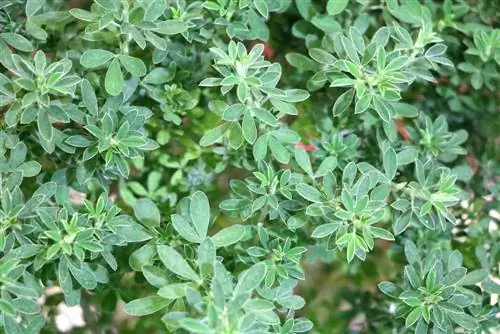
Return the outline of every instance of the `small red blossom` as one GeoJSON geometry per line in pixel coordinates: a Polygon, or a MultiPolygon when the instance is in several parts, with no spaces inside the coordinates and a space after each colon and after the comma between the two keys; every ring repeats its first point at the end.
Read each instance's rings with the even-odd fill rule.
{"type": "Polygon", "coordinates": [[[395,121],[397,130],[399,134],[403,137],[403,139],[411,143],[412,141],[410,136],[403,121],[399,119],[396,119],[395,121]]]}
{"type": "Polygon", "coordinates": [[[466,84],[464,83],[459,86],[458,85],[457,91],[460,93],[464,93],[468,91],[469,90],[469,86],[466,84]]]}
{"type": "Polygon", "coordinates": [[[314,152],[316,149],[316,147],[312,145],[303,143],[304,142],[299,142],[294,145],[298,148],[303,148],[308,152],[314,152]]]}

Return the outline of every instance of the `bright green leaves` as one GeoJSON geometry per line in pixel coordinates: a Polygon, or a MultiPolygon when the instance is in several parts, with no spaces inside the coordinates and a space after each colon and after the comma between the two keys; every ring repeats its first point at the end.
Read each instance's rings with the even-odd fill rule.
{"type": "Polygon", "coordinates": [[[5,32],[7,33],[0,33],[0,40],[2,40],[6,43],[11,47],[17,50],[25,52],[32,52],[34,49],[33,44],[27,39],[23,36],[19,34],[15,33],[9,33],[5,32]]]}
{"type": "Polygon", "coordinates": [[[257,128],[253,119],[250,115],[249,113],[245,113],[243,117],[242,124],[242,130],[243,136],[248,143],[253,144],[255,141],[257,137],[257,128]]]}
{"type": "Polygon", "coordinates": [[[241,275],[236,286],[235,285],[234,294],[236,296],[248,293],[257,288],[261,283],[264,279],[267,271],[267,268],[264,262],[261,262],[256,264],[251,267],[241,275]]]}
{"type": "Polygon", "coordinates": [[[53,130],[49,117],[48,111],[44,109],[43,109],[38,112],[38,114],[37,123],[40,134],[42,138],[49,142],[52,141],[53,137],[53,130]]]}
{"type": "MultiPolygon", "coordinates": [[[[2,94],[0,98],[4,106],[8,108],[5,113],[5,124],[12,128],[19,124],[29,124],[36,121],[38,132],[39,142],[45,151],[49,153],[54,152],[56,145],[60,144],[65,135],[60,131],[54,128],[54,123],[64,124],[69,123],[74,114],[70,108],[64,108],[61,103],[53,102],[62,99],[71,99],[75,92],[77,86],[81,80],[79,76],[69,73],[72,67],[72,63],[68,58],[49,63],[43,51],[37,51],[31,62],[17,54],[12,54],[11,62],[4,64],[12,74],[13,78],[8,86],[4,86],[5,82],[0,83],[2,94]]],[[[62,149],[71,154],[72,152],[67,146],[62,149]]]]}
{"type": "Polygon", "coordinates": [[[293,104],[307,99],[310,95],[305,91],[296,89],[282,90],[276,87],[281,75],[281,67],[277,64],[272,64],[264,59],[262,54],[264,50],[263,45],[256,45],[248,53],[243,44],[230,41],[227,52],[218,48],[212,48],[211,52],[215,58],[216,68],[223,78],[205,78],[199,86],[212,87],[221,86],[221,92],[225,94],[236,87],[236,97],[239,102],[229,105],[221,101],[217,103],[222,108],[222,117],[226,123],[220,125],[206,133],[199,142],[204,147],[215,143],[226,137],[230,148],[238,149],[245,143],[253,145],[254,158],[259,161],[264,159],[270,151],[276,160],[282,163],[289,163],[290,153],[286,144],[295,143],[299,138],[297,134],[288,129],[281,128],[280,119],[286,115],[296,115],[297,111],[293,104]]]}
{"type": "MultiPolygon", "coordinates": [[[[87,117],[85,128],[87,136],[77,135],[67,138],[65,142],[70,145],[75,147],[84,148],[82,155],[83,161],[95,161],[103,158],[106,172],[116,175],[120,175],[124,177],[128,177],[129,169],[126,159],[142,157],[145,151],[153,150],[159,146],[156,142],[148,138],[145,133],[141,131],[147,121],[152,115],[151,111],[144,107],[126,107],[120,108],[119,112],[112,109],[106,108],[106,112],[100,112],[95,102],[97,102],[90,85],[84,84],[82,89],[85,93],[84,103],[90,112],[97,112],[93,117],[87,117]]],[[[82,166],[83,170],[76,175],[82,182],[86,178],[92,176],[92,170],[85,171],[84,166],[82,166]]]]}
{"type": "Polygon", "coordinates": [[[245,234],[245,230],[244,226],[240,225],[232,225],[218,232],[213,236],[211,238],[217,248],[226,247],[235,243],[241,240],[245,234]]]}
{"type": "Polygon", "coordinates": [[[393,148],[391,147],[390,147],[384,152],[383,157],[383,165],[385,173],[389,180],[391,180],[395,177],[398,165],[397,155],[393,148]]]}
{"type": "Polygon", "coordinates": [[[184,22],[179,20],[167,20],[158,23],[158,27],[155,31],[159,33],[159,34],[168,35],[172,35],[179,34],[184,32],[188,29],[188,25],[184,22]]]}
{"type": "Polygon", "coordinates": [[[159,227],[161,219],[159,210],[153,202],[146,198],[142,199],[135,200],[134,209],[134,213],[137,219],[146,226],[150,228],[159,227]]]}
{"type": "Polygon", "coordinates": [[[97,97],[93,88],[88,80],[84,79],[83,81],[82,79],[81,85],[82,101],[89,112],[94,115],[97,115],[98,111],[98,104],[97,97]]]}
{"type": "Polygon", "coordinates": [[[172,301],[159,296],[150,296],[134,300],[130,302],[125,305],[124,310],[127,314],[134,316],[143,316],[147,315],[152,314],[161,310],[168,306],[172,301]]]}
{"type": "MultiPolygon", "coordinates": [[[[210,221],[210,206],[206,196],[202,191],[197,191],[188,198],[185,198],[181,203],[182,210],[179,214],[175,214],[171,216],[172,225],[176,231],[182,238],[191,243],[201,244],[208,239],[208,229],[210,221]]],[[[232,225],[219,231],[210,238],[213,243],[215,248],[226,247],[235,243],[241,240],[245,233],[245,228],[241,225],[232,225]]]]}
{"type": "Polygon", "coordinates": [[[210,220],[210,208],[208,200],[206,196],[203,192],[197,191],[189,198],[185,199],[185,203],[189,203],[186,206],[187,212],[183,214],[175,214],[171,217],[173,226],[178,233],[185,239],[194,243],[200,243],[207,237],[207,233],[210,220]]]}
{"type": "Polygon", "coordinates": [[[92,49],[84,52],[80,59],[80,64],[85,67],[91,69],[103,66],[113,59],[116,56],[111,52],[106,50],[98,49],[92,49]]]}
{"type": "Polygon", "coordinates": [[[424,258],[420,258],[416,245],[411,241],[407,241],[405,245],[405,254],[409,263],[404,269],[405,283],[403,289],[390,282],[381,282],[378,287],[383,293],[399,301],[397,316],[405,318],[405,328],[415,328],[416,333],[422,327],[432,326],[439,328],[443,331],[453,331],[456,326],[469,330],[475,330],[479,325],[477,319],[469,314],[469,312],[476,316],[475,307],[475,293],[463,286],[475,284],[487,278],[487,272],[483,270],[476,270],[466,274],[467,269],[462,266],[462,255],[457,250],[451,253],[439,250],[425,254],[424,258]]]}
{"type": "Polygon", "coordinates": [[[164,245],[160,245],[158,248],[158,254],[161,260],[167,269],[181,277],[185,279],[190,280],[196,282],[200,280],[200,278],[186,261],[181,254],[179,254],[176,250],[169,246],[164,245]]]}
{"type": "Polygon", "coordinates": [[[315,188],[309,185],[304,183],[301,183],[296,186],[296,190],[299,195],[305,199],[312,202],[316,203],[320,203],[323,201],[323,197],[321,193],[315,188]]]}
{"type": "MultiPolygon", "coordinates": [[[[383,228],[372,226],[384,218],[385,203],[390,190],[389,185],[384,183],[393,177],[398,164],[392,165],[391,157],[389,164],[388,175],[384,175],[374,167],[366,163],[359,164],[351,163],[345,166],[342,175],[341,191],[338,191],[336,178],[332,172],[337,166],[337,160],[334,156],[325,158],[314,173],[309,158],[303,149],[296,149],[296,160],[300,168],[313,180],[321,176],[321,184],[316,183],[312,185],[305,183],[296,183],[295,190],[299,196],[310,203],[305,211],[308,216],[322,218],[322,223],[312,231],[311,237],[317,239],[323,239],[334,244],[341,250],[345,250],[347,255],[347,261],[351,262],[355,256],[362,260],[366,259],[366,255],[374,246],[374,238],[394,240],[392,233],[383,228]]],[[[391,149],[391,156],[397,154],[391,149]]]]}
{"type": "Polygon", "coordinates": [[[339,14],[345,10],[349,2],[349,0],[329,0],[327,3],[326,9],[328,14],[331,15],[335,15],[339,14]]]}
{"type": "Polygon", "coordinates": [[[349,89],[341,95],[338,98],[335,102],[333,107],[332,110],[334,116],[338,116],[345,112],[351,104],[352,101],[355,93],[354,89],[349,89]]]}
{"type": "Polygon", "coordinates": [[[121,93],[123,89],[124,84],[124,80],[119,61],[118,59],[114,59],[111,63],[106,73],[105,80],[105,89],[110,95],[115,96],[121,93]]]}
{"type": "MultiPolygon", "coordinates": [[[[446,48],[441,44],[434,44],[424,52],[426,45],[441,41],[425,28],[419,32],[414,42],[410,33],[403,28],[396,25],[392,33],[385,27],[380,28],[373,36],[368,44],[363,35],[354,25],[349,28],[347,35],[335,31],[328,37],[324,38],[319,49],[317,44],[310,45],[309,54],[310,58],[298,53],[290,53],[285,57],[291,65],[300,69],[315,72],[308,82],[308,88],[316,90],[322,87],[329,81],[331,87],[345,87],[349,90],[338,94],[333,106],[333,116],[340,116],[349,108],[354,100],[354,112],[358,114],[368,111],[373,111],[383,122],[388,123],[395,116],[394,103],[400,100],[401,84],[409,85],[417,78],[428,80],[432,80],[432,75],[428,70],[437,68],[437,64],[451,65],[450,61],[443,57],[446,48]],[[387,49],[388,40],[392,37],[399,44],[391,50],[387,49]]],[[[347,5],[347,1],[329,1],[326,7],[328,14],[333,15],[341,13],[347,5]]]]}
{"type": "Polygon", "coordinates": [[[227,130],[231,128],[231,124],[229,123],[225,123],[212,129],[208,131],[204,135],[201,139],[200,141],[200,145],[203,146],[208,146],[213,144],[217,142],[223,137],[227,130]]]}
{"type": "Polygon", "coordinates": [[[299,53],[292,52],[287,54],[286,57],[287,62],[293,66],[301,70],[308,71],[313,71],[318,69],[318,64],[312,60],[305,56],[299,53]]]}
{"type": "MultiPolygon", "coordinates": [[[[416,181],[410,182],[402,193],[399,203],[411,203],[411,205],[397,205],[393,207],[401,213],[395,221],[393,227],[396,234],[402,233],[412,222],[421,224],[430,229],[440,228],[444,231],[449,223],[455,224],[455,217],[449,212],[447,208],[457,204],[460,199],[460,192],[455,184],[457,177],[448,169],[443,167],[435,168],[433,162],[429,160],[423,163],[419,160],[415,160],[415,175],[416,181]]],[[[384,167],[389,165],[388,161],[394,159],[387,156],[384,160],[384,167]]]]}
{"type": "Polygon", "coordinates": [[[393,108],[392,108],[391,104],[387,101],[378,96],[374,96],[372,99],[372,104],[374,108],[374,109],[381,119],[385,122],[389,122],[393,116],[394,114],[393,108]]]}
{"type": "Polygon", "coordinates": [[[119,59],[121,64],[125,70],[131,74],[131,75],[140,77],[146,75],[147,71],[146,67],[143,61],[139,58],[133,57],[126,55],[119,55],[119,59]]]}
{"type": "Polygon", "coordinates": [[[203,192],[197,191],[191,196],[189,210],[190,216],[196,231],[201,237],[205,237],[207,235],[208,227],[210,220],[210,208],[208,200],[206,196],[203,192]]]}
{"type": "Polygon", "coordinates": [[[88,50],[82,54],[80,61],[81,65],[90,69],[98,68],[109,64],[105,77],[105,88],[107,93],[113,96],[120,94],[123,90],[125,82],[122,68],[133,76],[141,77],[147,74],[147,70],[145,64],[141,59],[127,55],[116,55],[106,50],[98,49],[91,49],[93,50],[88,50]]]}
{"type": "MultiPolygon", "coordinates": [[[[141,1],[97,0],[85,9],[58,10],[60,1],[28,0],[25,6],[9,5],[1,10],[0,61],[6,70],[0,77],[0,106],[5,109],[0,137],[0,248],[3,298],[0,307],[5,332],[38,332],[40,307],[35,300],[48,285],[58,285],[67,305],[80,304],[80,289],[99,289],[89,301],[105,312],[112,312],[118,298],[129,301],[124,311],[139,317],[160,311],[166,332],[222,333],[251,331],[297,333],[311,332],[312,322],[292,316],[305,305],[304,299],[292,293],[306,276],[301,259],[307,251],[307,261],[343,262],[354,280],[364,278],[354,259],[385,263],[400,258],[403,239],[408,263],[398,285],[383,281],[378,287],[398,303],[392,322],[366,322],[373,331],[457,332],[488,331],[495,309],[486,305],[488,293],[498,293],[498,287],[488,275],[495,272],[496,251],[485,214],[496,202],[498,190],[487,181],[496,177],[495,150],[476,138],[468,145],[465,131],[450,131],[445,115],[432,119],[424,115],[430,110],[453,110],[453,129],[461,124],[480,125],[483,139],[492,137],[493,98],[498,64],[498,29],[480,25],[489,19],[482,0],[473,8],[445,0],[435,23],[426,3],[385,1],[381,9],[361,1],[209,0],[194,4],[163,0],[141,1]],[[290,55],[279,55],[284,45],[243,42],[269,39],[267,22],[288,32],[290,55]],[[444,32],[463,62],[455,72],[434,27],[444,32]],[[465,197],[457,184],[467,182],[466,188],[487,196],[487,203],[479,196],[466,207],[449,208],[465,197]],[[232,193],[220,197],[219,180],[228,180],[232,193]],[[459,241],[469,270],[462,266],[462,255],[448,250],[459,241]],[[437,84],[424,85],[443,64],[437,84]],[[137,222],[117,207],[129,204],[137,222]],[[458,177],[445,167],[450,163],[467,177],[458,177]],[[119,196],[115,206],[101,188],[119,196]],[[209,206],[208,193],[226,217],[209,206]],[[482,149],[461,160],[468,147],[482,149]],[[467,165],[474,158],[479,163],[473,172],[467,165]],[[475,245],[480,266],[470,257],[475,245]],[[164,147],[153,154],[146,153],[158,147],[153,137],[164,147]],[[34,191],[32,184],[52,180],[34,191]],[[86,193],[82,206],[76,190],[86,193]],[[299,70],[284,68],[283,59],[299,70]],[[460,43],[465,39],[467,51],[461,53],[460,43]],[[380,14],[390,26],[380,26],[380,14]],[[410,227],[428,228],[404,233],[410,227]],[[289,16],[296,10],[302,18],[289,16]],[[20,33],[36,37],[30,41],[20,33]],[[470,123],[471,114],[480,121],[470,123]],[[456,228],[449,228],[460,217],[456,228]]],[[[376,319],[388,315],[380,297],[366,293],[366,311],[376,319]]],[[[318,333],[332,329],[318,324],[318,333]]]]}

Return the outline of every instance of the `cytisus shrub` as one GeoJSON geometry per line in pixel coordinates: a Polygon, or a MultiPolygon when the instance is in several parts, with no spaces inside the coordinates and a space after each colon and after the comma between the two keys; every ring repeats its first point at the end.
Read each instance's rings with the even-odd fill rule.
{"type": "Polygon", "coordinates": [[[0,2],[0,329],[7,334],[51,333],[70,330],[76,333],[204,333],[220,334],[307,333],[494,333],[499,329],[500,109],[500,35],[497,2],[489,0],[79,0],[4,0],[0,2]],[[84,313],[79,322],[61,323],[65,304],[84,313]]]}

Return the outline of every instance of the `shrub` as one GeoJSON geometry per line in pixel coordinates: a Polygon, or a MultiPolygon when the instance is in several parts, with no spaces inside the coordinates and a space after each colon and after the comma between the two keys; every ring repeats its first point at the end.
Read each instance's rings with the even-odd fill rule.
{"type": "Polygon", "coordinates": [[[289,0],[100,0],[88,1],[5,0],[0,3],[0,288],[0,325],[6,334],[58,332],[58,304],[82,307],[85,325],[74,332],[242,333],[492,333],[498,327],[499,215],[500,192],[499,97],[500,36],[497,2],[486,0],[405,1],[289,0]]]}

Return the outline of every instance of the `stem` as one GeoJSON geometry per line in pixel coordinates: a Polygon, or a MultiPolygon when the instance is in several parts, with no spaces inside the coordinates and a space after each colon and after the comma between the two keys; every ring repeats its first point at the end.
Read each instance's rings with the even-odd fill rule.
{"type": "Polygon", "coordinates": [[[260,216],[259,217],[258,224],[263,223],[268,213],[268,205],[267,203],[261,212],[260,216]]]}
{"type": "MultiPolygon", "coordinates": [[[[129,53],[129,44],[131,40],[131,34],[127,33],[125,37],[125,39],[121,44],[120,42],[120,47],[123,54],[128,55],[129,53]]],[[[129,4],[128,0],[123,0],[123,7],[122,22],[128,24],[129,22],[128,18],[129,16],[129,4]]]]}

